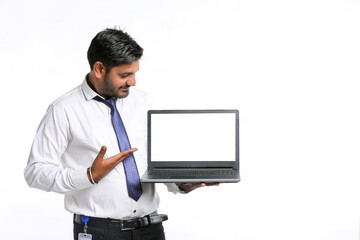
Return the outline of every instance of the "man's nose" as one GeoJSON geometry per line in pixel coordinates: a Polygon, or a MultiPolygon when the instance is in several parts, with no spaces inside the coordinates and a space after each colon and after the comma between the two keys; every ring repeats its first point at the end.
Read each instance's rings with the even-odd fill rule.
{"type": "Polygon", "coordinates": [[[135,76],[132,77],[127,80],[127,85],[131,86],[135,86],[136,85],[136,81],[135,76]]]}

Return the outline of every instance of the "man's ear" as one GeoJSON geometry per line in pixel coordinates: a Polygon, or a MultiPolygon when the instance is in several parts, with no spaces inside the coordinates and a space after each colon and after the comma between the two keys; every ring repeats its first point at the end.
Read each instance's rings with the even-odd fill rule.
{"type": "Polygon", "coordinates": [[[103,77],[104,75],[105,77],[106,70],[104,65],[99,61],[98,61],[94,63],[93,67],[93,71],[95,75],[95,77],[99,79],[103,77]]]}

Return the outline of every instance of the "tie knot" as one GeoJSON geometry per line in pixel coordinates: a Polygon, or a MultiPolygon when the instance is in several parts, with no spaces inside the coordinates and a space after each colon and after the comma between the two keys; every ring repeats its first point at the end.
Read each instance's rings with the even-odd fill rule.
{"type": "Polygon", "coordinates": [[[112,109],[115,109],[116,107],[116,100],[114,99],[109,99],[104,101],[108,104],[106,105],[110,105],[112,109]]]}
{"type": "Polygon", "coordinates": [[[102,98],[98,96],[97,96],[93,98],[95,99],[94,100],[101,102],[108,106],[111,110],[113,112],[116,108],[116,99],[112,98],[112,99],[105,100],[102,98]]]}

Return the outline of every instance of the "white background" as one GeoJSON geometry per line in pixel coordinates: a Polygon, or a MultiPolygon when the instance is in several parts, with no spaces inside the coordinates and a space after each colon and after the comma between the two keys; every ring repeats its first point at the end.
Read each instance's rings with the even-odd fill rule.
{"type": "Polygon", "coordinates": [[[1,151],[1,172],[0,224],[2,239],[72,239],[71,214],[64,211],[61,195],[28,188],[23,178],[23,171],[36,129],[50,102],[79,84],[89,69],[86,58],[86,50],[95,34],[106,27],[120,26],[131,34],[146,50],[137,79],[138,87],[150,93],[160,108],[238,108],[240,112],[241,183],[201,189],[187,195],[173,195],[159,184],[162,201],[160,212],[169,214],[169,221],[164,222],[168,239],[173,239],[318,240],[359,240],[359,171],[360,117],[359,109],[360,45],[360,2],[356,0],[231,0],[214,1],[196,0],[169,1],[71,0],[0,0],[0,11],[1,151]]]}

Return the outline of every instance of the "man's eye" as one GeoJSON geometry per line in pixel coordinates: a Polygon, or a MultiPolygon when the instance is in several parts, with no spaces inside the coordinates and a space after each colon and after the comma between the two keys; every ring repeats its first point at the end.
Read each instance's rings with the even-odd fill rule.
{"type": "Polygon", "coordinates": [[[125,78],[129,76],[127,75],[120,75],[121,78],[125,78]]]}

